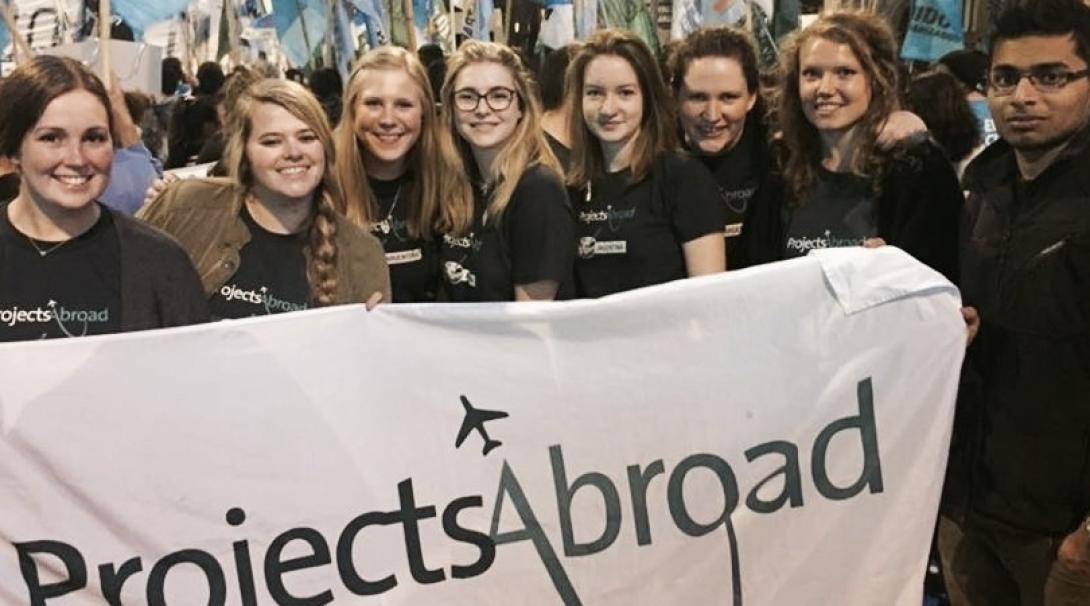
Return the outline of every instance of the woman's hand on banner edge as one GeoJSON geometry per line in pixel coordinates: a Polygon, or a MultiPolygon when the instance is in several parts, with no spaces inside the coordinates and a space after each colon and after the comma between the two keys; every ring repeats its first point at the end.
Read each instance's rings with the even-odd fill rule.
{"type": "Polygon", "coordinates": [[[973,307],[967,306],[960,309],[961,313],[966,325],[967,338],[966,347],[970,345],[980,329],[980,317],[978,311],[973,307]]]}

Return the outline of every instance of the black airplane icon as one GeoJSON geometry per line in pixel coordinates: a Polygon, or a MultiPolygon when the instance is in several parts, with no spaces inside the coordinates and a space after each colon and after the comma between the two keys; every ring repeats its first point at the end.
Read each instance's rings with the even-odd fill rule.
{"type": "Polygon", "coordinates": [[[483,455],[487,455],[491,450],[503,444],[499,441],[490,439],[484,425],[487,421],[508,417],[508,412],[496,411],[474,408],[466,396],[462,395],[461,401],[465,410],[465,416],[456,439],[455,447],[459,448],[468,436],[472,430],[477,430],[484,440],[483,455]]]}

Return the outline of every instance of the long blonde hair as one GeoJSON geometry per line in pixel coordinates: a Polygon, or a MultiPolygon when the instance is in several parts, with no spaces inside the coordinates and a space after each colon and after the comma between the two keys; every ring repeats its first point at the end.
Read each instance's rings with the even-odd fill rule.
{"type": "Polygon", "coordinates": [[[345,206],[340,209],[350,221],[366,229],[379,218],[378,203],[367,178],[363,160],[363,142],[357,137],[355,126],[362,88],[362,72],[369,70],[401,70],[413,80],[422,112],[419,140],[409,149],[405,169],[415,175],[404,199],[408,202],[408,233],[413,238],[431,239],[439,207],[446,201],[472,194],[455,176],[462,165],[451,142],[443,141],[445,133],[438,123],[435,101],[426,71],[416,55],[400,47],[384,46],[370,50],[358,60],[348,80],[341,118],[334,132],[338,180],[345,195],[345,206]]]}
{"type": "Polygon", "coordinates": [[[257,105],[265,103],[280,106],[313,130],[323,148],[325,159],[322,178],[313,195],[316,211],[308,233],[307,251],[309,259],[307,275],[314,300],[320,305],[333,305],[337,285],[336,208],[343,207],[343,196],[334,175],[334,153],[332,133],[326,115],[312,93],[300,84],[288,80],[266,79],[253,84],[241,94],[228,116],[226,131],[229,135],[224,152],[224,160],[229,174],[239,186],[238,195],[244,200],[251,192],[254,185],[254,176],[245,148],[253,130],[252,114],[257,105]]]}
{"type": "MultiPolygon", "coordinates": [[[[523,173],[536,165],[544,166],[562,175],[562,170],[546,139],[540,124],[542,109],[531,76],[516,53],[509,48],[495,43],[470,40],[463,44],[448,62],[448,71],[442,87],[442,120],[452,140],[456,141],[463,167],[468,167],[473,160],[469,144],[460,137],[455,127],[454,83],[461,70],[470,64],[486,62],[496,63],[507,68],[512,76],[522,117],[494,163],[491,175],[481,175],[496,184],[488,203],[487,212],[489,218],[498,224],[523,173]]],[[[471,196],[466,205],[452,204],[440,211],[439,223],[441,230],[456,235],[464,235],[473,224],[473,204],[471,196]]],[[[462,175],[468,175],[468,170],[463,169],[462,175]]]]}

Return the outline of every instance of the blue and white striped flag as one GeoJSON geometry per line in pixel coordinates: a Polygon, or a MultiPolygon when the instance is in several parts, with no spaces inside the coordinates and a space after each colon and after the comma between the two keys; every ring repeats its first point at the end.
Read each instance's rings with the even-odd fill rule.
{"type": "Polygon", "coordinates": [[[578,39],[584,39],[588,37],[597,29],[598,13],[598,0],[583,0],[580,2],[576,2],[575,32],[578,39]]]}
{"type": "Polygon", "coordinates": [[[342,2],[334,2],[334,42],[336,58],[336,66],[343,80],[347,81],[348,76],[356,55],[357,46],[346,9],[342,2]]]}
{"type": "MultiPolygon", "coordinates": [[[[172,19],[187,8],[193,0],[111,0],[111,12],[121,17],[131,28],[136,40],[143,40],[143,33],[146,28],[155,23],[172,19]]],[[[232,0],[224,0],[229,3],[232,0]]]]}
{"type": "Polygon", "coordinates": [[[570,43],[575,38],[574,7],[571,0],[546,0],[545,4],[547,16],[541,25],[538,39],[546,48],[559,49],[570,43]]]}
{"type": "Polygon", "coordinates": [[[272,16],[283,53],[294,66],[303,66],[309,63],[313,52],[323,40],[327,29],[326,9],[323,0],[272,0],[273,7],[272,16]]]}
{"type": "Polygon", "coordinates": [[[701,27],[702,17],[700,8],[697,0],[674,0],[673,5],[670,37],[674,40],[679,40],[684,38],[690,33],[701,27]]]}
{"type": "Polygon", "coordinates": [[[349,0],[352,4],[365,18],[369,46],[373,48],[390,43],[390,18],[388,10],[382,0],[349,0]]]}
{"type": "Polygon", "coordinates": [[[962,25],[962,5],[960,0],[913,0],[910,20],[902,48],[901,57],[907,60],[935,61],[947,53],[964,48],[964,31],[962,25]]]}
{"type": "MultiPolygon", "coordinates": [[[[0,19],[0,57],[8,45],[11,41],[11,37],[6,24],[3,19],[0,19]]],[[[0,2],[6,6],[7,4],[6,0],[0,0],[0,2]]]]}

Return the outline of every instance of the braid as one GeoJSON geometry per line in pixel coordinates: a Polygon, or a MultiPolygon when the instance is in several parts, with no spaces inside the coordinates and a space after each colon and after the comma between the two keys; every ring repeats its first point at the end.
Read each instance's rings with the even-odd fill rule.
{"type": "Polygon", "coordinates": [[[318,197],[317,214],[310,230],[309,239],[310,266],[308,271],[313,297],[320,306],[332,305],[337,287],[336,267],[337,263],[337,250],[335,239],[337,228],[333,203],[327,192],[321,192],[318,197]]]}

